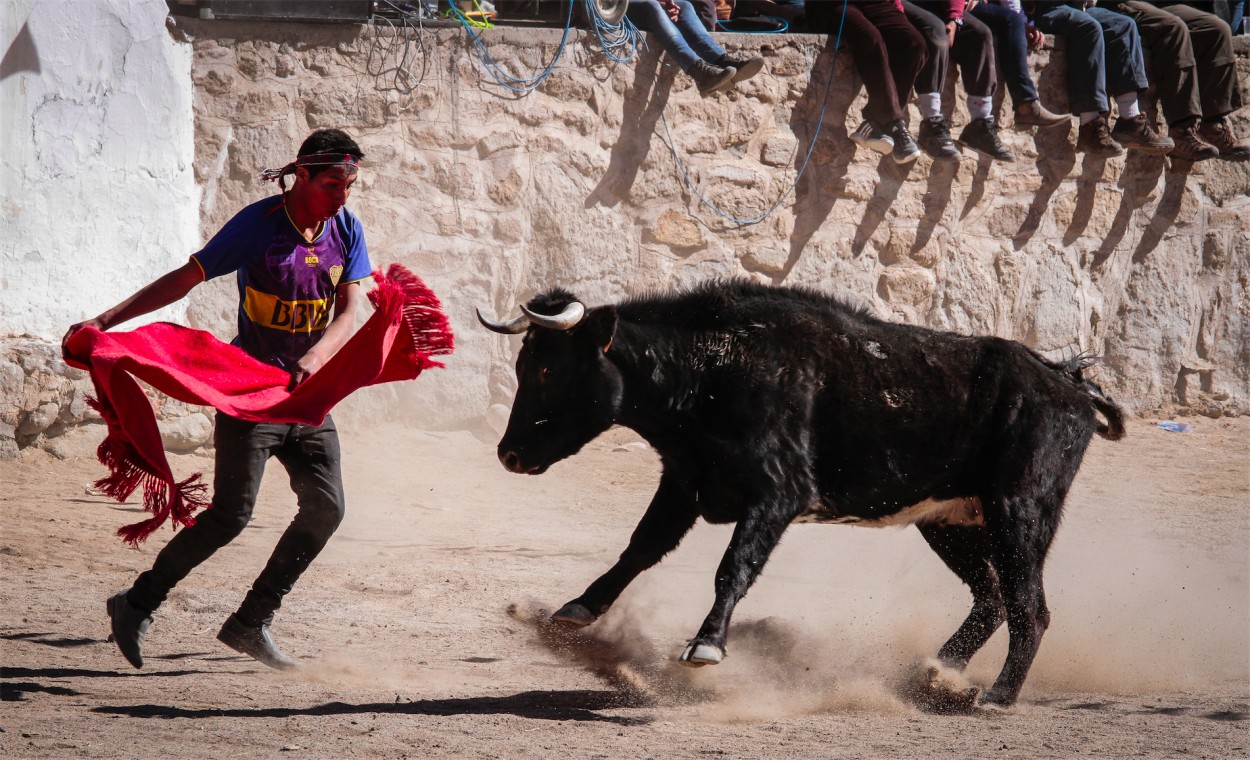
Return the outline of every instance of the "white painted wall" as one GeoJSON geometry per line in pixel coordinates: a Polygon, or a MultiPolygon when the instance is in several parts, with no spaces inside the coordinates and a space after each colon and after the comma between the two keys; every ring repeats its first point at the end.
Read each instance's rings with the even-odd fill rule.
{"type": "MultiPolygon", "coordinates": [[[[175,41],[166,28],[167,5],[164,0],[0,0],[0,317],[0,337],[25,336],[57,341],[70,323],[96,315],[168,269],[182,263],[199,244],[199,189],[195,182],[190,44],[175,41]]],[[[174,306],[153,318],[178,319],[186,307],[174,306]]]]}

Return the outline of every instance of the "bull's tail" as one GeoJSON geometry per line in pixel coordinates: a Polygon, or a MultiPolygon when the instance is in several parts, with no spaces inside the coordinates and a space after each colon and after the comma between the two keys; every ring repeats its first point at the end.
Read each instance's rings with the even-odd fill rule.
{"type": "Polygon", "coordinates": [[[1105,419],[1105,424],[1099,423],[1095,431],[1106,440],[1119,440],[1125,436],[1124,412],[1097,384],[1083,376],[1083,370],[1093,365],[1098,357],[1090,353],[1081,352],[1062,362],[1053,362],[1038,356],[1046,365],[1072,382],[1081,393],[1087,397],[1093,407],[1105,419]]]}

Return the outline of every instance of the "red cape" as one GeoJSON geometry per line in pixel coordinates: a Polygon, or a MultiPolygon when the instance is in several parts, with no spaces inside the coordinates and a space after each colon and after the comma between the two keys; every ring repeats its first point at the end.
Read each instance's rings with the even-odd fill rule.
{"type": "Polygon", "coordinates": [[[98,395],[89,401],[105,420],[109,430],[97,453],[111,473],[95,485],[117,501],[125,501],[140,484],[144,488],[144,507],[153,517],[118,530],[119,536],[137,546],[169,518],[175,528],[194,524],[194,512],[208,504],[199,472],[182,481],[175,480],[167,460],[152,406],[136,379],[141,379],[159,391],[186,403],[211,406],[233,417],[250,421],[320,425],[333,406],[358,388],[390,381],[415,379],[425,368],[444,366],[430,357],[452,352],[454,338],[438,299],[418,277],[400,265],[392,265],[385,276],[379,271],[372,273],[377,287],[367,295],[377,310],[324,366],[289,393],[290,373],[258,360],[205,332],[167,323],[151,324],[129,332],[108,333],[84,327],[69,337],[65,357],[68,364],[89,371],[98,395]]]}

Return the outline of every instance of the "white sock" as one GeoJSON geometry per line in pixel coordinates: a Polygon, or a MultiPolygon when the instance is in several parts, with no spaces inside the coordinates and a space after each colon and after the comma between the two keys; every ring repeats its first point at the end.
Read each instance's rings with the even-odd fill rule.
{"type": "Polygon", "coordinates": [[[1116,100],[1120,118],[1135,118],[1140,112],[1138,104],[1138,97],[1136,92],[1130,92],[1122,95],[1116,96],[1116,100]]]}
{"type": "Polygon", "coordinates": [[[917,102],[922,118],[926,119],[941,115],[941,97],[939,92],[922,94],[918,93],[916,97],[917,102]]]}
{"type": "Polygon", "coordinates": [[[990,118],[992,113],[992,96],[976,96],[968,95],[966,101],[970,116],[972,120],[990,118]]]}
{"type": "Polygon", "coordinates": [[[1092,112],[1084,112],[1080,113],[1079,122],[1081,126],[1094,121],[1100,117],[1101,113],[1097,111],[1092,112]]]}

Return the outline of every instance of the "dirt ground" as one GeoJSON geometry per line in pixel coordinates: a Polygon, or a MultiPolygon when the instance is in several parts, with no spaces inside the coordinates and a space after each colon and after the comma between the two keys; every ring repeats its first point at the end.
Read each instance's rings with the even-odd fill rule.
{"type": "MultiPolygon", "coordinates": [[[[626,430],[615,430],[539,478],[508,474],[495,460],[493,442],[470,435],[385,428],[344,434],[349,514],[336,537],[289,597],[274,626],[275,638],[305,666],[294,674],[273,672],[217,644],[216,631],[241,598],[295,509],[279,465],[273,462],[253,522],[242,536],[191,575],[158,613],[146,645],[144,670],[131,670],[107,638],[104,600],[146,568],[171,533],[164,529],[139,550],[124,547],[112,531],[140,517],[134,505],[114,505],[88,488],[104,471],[89,455],[103,428],[82,432],[78,456],[62,461],[38,451],[0,465],[0,688],[0,757],[93,757],[475,757],[667,758],[682,757],[1250,757],[1250,419],[1192,419],[1193,433],[1167,433],[1149,420],[1134,421],[1125,442],[1095,441],[1075,486],[1049,563],[1046,590],[1054,618],[1019,705],[1008,712],[930,713],[899,697],[898,684],[957,627],[971,599],[913,530],[795,525],[736,614],[725,663],[693,671],[673,663],[711,604],[713,572],[730,529],[700,524],[677,552],[637,581],[607,616],[579,636],[551,637],[534,620],[576,595],[614,560],[646,506],[659,473],[656,458],[626,430]]],[[[1002,630],[968,670],[973,683],[988,685],[1006,653],[1002,630]]],[[[176,474],[211,470],[211,457],[173,457],[176,474]]]]}

